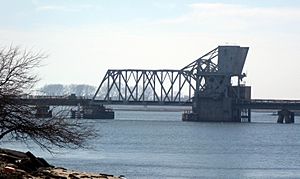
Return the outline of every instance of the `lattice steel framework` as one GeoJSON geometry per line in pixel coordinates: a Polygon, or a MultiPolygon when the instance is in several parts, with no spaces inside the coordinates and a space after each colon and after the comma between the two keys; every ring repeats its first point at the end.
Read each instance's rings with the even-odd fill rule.
{"type": "Polygon", "coordinates": [[[95,95],[93,99],[96,99],[96,97],[100,97],[100,99],[110,101],[108,100],[129,101],[156,101],[161,102],[186,101],[190,101],[192,97],[193,93],[195,89],[195,84],[189,71],[177,70],[141,70],[128,69],[124,70],[108,70],[95,95]],[[184,95],[182,91],[187,89],[188,93],[184,95]]]}
{"type": "Polygon", "coordinates": [[[195,94],[212,95],[212,91],[219,91],[220,93],[224,93],[225,88],[228,81],[224,80],[224,74],[218,73],[218,48],[216,48],[191,63],[180,70],[147,70],[133,69],[115,70],[111,69],[107,71],[92,100],[100,99],[99,100],[111,101],[114,100],[126,102],[129,101],[145,102],[149,101],[162,102],[160,103],[169,102],[191,102],[195,94]]]}

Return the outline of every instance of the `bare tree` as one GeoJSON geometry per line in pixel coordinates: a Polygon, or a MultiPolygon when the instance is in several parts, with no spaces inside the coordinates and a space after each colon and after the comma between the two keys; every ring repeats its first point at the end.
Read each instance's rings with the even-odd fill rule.
{"type": "Polygon", "coordinates": [[[38,91],[40,91],[44,94],[50,96],[61,96],[66,94],[67,93],[65,89],[64,85],[60,84],[49,84],[44,86],[38,91]]]}
{"type": "Polygon", "coordinates": [[[78,96],[89,97],[91,98],[94,94],[96,90],[96,87],[90,85],[84,84],[70,84],[72,85],[68,85],[67,84],[66,89],[68,89],[69,93],[72,93],[77,95],[78,96]]]}
{"type": "Polygon", "coordinates": [[[57,96],[74,94],[77,96],[85,97],[89,98],[93,97],[94,94],[96,90],[96,87],[90,85],[84,84],[72,84],[68,85],[58,84],[47,84],[39,89],[40,92],[42,92],[42,94],[52,96],[57,96]]]}
{"type": "Polygon", "coordinates": [[[41,147],[51,152],[52,146],[75,148],[84,147],[87,139],[93,136],[93,130],[89,127],[78,121],[66,119],[62,116],[59,115],[52,118],[44,118],[36,119],[34,109],[34,107],[23,104],[18,100],[22,96],[30,94],[31,90],[38,80],[37,75],[31,73],[39,66],[42,59],[47,57],[41,52],[34,53],[34,52],[11,46],[11,47],[0,49],[0,140],[5,137],[14,140],[19,140],[25,143],[29,138],[41,147]]]}

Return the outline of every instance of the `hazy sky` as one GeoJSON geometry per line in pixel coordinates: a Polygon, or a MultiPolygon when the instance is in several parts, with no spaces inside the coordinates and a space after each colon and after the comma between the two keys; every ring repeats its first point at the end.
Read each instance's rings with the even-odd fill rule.
{"type": "Polygon", "coordinates": [[[252,85],[252,98],[300,99],[300,0],[221,0],[217,1],[199,0],[48,0],[0,0],[0,37],[1,47],[12,44],[36,50],[42,50],[51,56],[44,61],[45,66],[38,71],[42,79],[39,85],[56,83],[73,84],[88,84],[98,86],[107,69],[141,68],[146,69],[180,69],[200,56],[219,45],[234,45],[249,46],[250,49],[244,70],[248,76],[246,80],[247,84],[252,85]]]}

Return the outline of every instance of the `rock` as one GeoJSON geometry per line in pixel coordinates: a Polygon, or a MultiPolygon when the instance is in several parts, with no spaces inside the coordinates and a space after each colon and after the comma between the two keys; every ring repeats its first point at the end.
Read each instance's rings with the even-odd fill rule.
{"type": "Polygon", "coordinates": [[[28,156],[23,152],[22,152],[14,150],[8,149],[4,149],[0,148],[0,153],[3,154],[7,154],[15,157],[16,158],[23,159],[21,158],[25,158],[28,156]]]}
{"type": "Polygon", "coordinates": [[[113,177],[113,175],[106,174],[100,173],[99,175],[105,176],[108,177],[113,177]]]}
{"type": "Polygon", "coordinates": [[[11,163],[15,163],[16,161],[20,159],[20,158],[13,155],[8,154],[4,153],[0,153],[1,160],[5,162],[11,163]]]}
{"type": "Polygon", "coordinates": [[[31,164],[30,165],[31,167],[30,168],[34,171],[38,169],[38,168],[45,167],[54,167],[50,165],[44,160],[45,159],[35,157],[32,153],[28,151],[27,153],[26,151],[26,154],[30,160],[29,160],[31,164]]]}
{"type": "Polygon", "coordinates": [[[82,172],[76,172],[60,167],[55,168],[54,166],[50,165],[47,161],[42,158],[36,157],[30,152],[26,152],[26,153],[8,149],[0,149],[0,179],[5,178],[10,178],[39,179],[43,178],[44,179],[76,179],[85,178],[120,179],[125,179],[122,174],[120,177],[114,177],[113,175],[103,174],[98,174],[100,175],[88,173],[82,172]]]}
{"type": "Polygon", "coordinates": [[[71,179],[80,179],[80,178],[71,173],[72,174],[70,174],[67,176],[71,179]]]}
{"type": "Polygon", "coordinates": [[[12,167],[6,166],[5,168],[4,166],[3,172],[8,173],[15,173],[16,169],[12,167]]]}
{"type": "Polygon", "coordinates": [[[18,166],[16,165],[11,163],[7,163],[6,166],[16,168],[17,170],[18,166]]]}
{"type": "Polygon", "coordinates": [[[14,170],[18,173],[22,174],[26,174],[26,171],[19,169],[14,170]]]}

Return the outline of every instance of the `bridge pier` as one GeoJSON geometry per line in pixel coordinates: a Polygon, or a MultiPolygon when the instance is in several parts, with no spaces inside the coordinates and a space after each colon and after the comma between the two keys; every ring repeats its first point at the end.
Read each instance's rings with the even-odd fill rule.
{"type": "Polygon", "coordinates": [[[201,97],[193,103],[193,109],[192,113],[184,114],[182,120],[185,121],[189,121],[210,122],[241,122],[241,120],[240,115],[236,114],[239,112],[237,110],[233,110],[232,107],[232,102],[231,98],[223,98],[217,99],[201,97]]]}
{"type": "Polygon", "coordinates": [[[82,111],[80,105],[78,105],[76,110],[71,109],[70,113],[71,111],[71,119],[81,119],[82,117],[82,111]]]}
{"type": "Polygon", "coordinates": [[[234,103],[232,98],[223,98],[219,99],[207,98],[199,98],[198,101],[193,103],[193,107],[192,112],[187,112],[183,113],[182,118],[183,121],[187,121],[208,122],[251,122],[251,109],[241,109],[237,107],[234,103]]]}
{"type": "Polygon", "coordinates": [[[283,122],[288,123],[294,123],[294,112],[292,112],[286,109],[281,109],[283,110],[278,111],[278,118],[277,123],[285,123],[283,122]]]}
{"type": "Polygon", "coordinates": [[[241,116],[237,116],[242,120],[239,122],[249,122],[250,124],[251,120],[251,109],[241,109],[237,111],[239,112],[236,114],[241,116]]]}
{"type": "Polygon", "coordinates": [[[78,109],[76,110],[72,110],[71,108],[71,118],[76,119],[82,119],[80,118],[87,119],[114,119],[114,111],[111,110],[111,109],[104,107],[106,106],[101,105],[89,104],[91,105],[83,106],[78,105],[78,109]]]}
{"type": "Polygon", "coordinates": [[[50,107],[45,105],[38,105],[36,106],[36,110],[35,117],[38,118],[51,118],[52,116],[52,110],[50,110],[50,107]]]}

